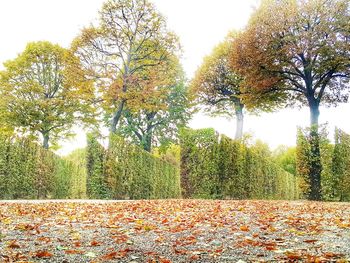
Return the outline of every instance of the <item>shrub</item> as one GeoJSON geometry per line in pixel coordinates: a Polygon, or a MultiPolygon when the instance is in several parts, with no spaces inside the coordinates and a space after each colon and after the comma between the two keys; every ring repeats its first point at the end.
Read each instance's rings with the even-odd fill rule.
{"type": "Polygon", "coordinates": [[[109,197],[108,194],[109,190],[107,187],[107,181],[104,175],[104,168],[105,154],[106,156],[105,150],[102,145],[100,145],[96,137],[92,134],[87,134],[87,149],[86,158],[87,180],[87,197],[94,199],[105,199],[109,197]]]}
{"type": "MultiPolygon", "coordinates": [[[[311,168],[312,162],[312,158],[310,142],[310,128],[304,129],[298,128],[297,142],[296,155],[296,159],[297,175],[300,182],[301,194],[301,198],[308,198],[310,193],[310,186],[309,173],[311,168]]],[[[321,176],[322,196],[323,200],[334,200],[337,190],[337,188],[334,175],[332,171],[332,162],[334,151],[334,147],[327,138],[326,127],[321,127],[319,134],[320,146],[320,150],[322,169],[321,176]]]]}
{"type": "Polygon", "coordinates": [[[78,169],[71,160],[65,160],[50,151],[43,149],[42,147],[26,138],[1,136],[0,141],[0,198],[5,199],[32,199],[55,198],[76,198],[80,197],[73,192],[75,176],[79,175],[78,169]]]}
{"type": "Polygon", "coordinates": [[[212,129],[206,129],[196,130],[186,129],[181,132],[181,183],[184,197],[191,198],[232,198],[236,199],[253,198],[296,199],[298,194],[298,183],[295,176],[285,171],[273,163],[273,159],[269,150],[265,144],[258,142],[254,145],[249,147],[245,143],[233,140],[225,136],[219,137],[217,133],[212,129]]]}
{"type": "Polygon", "coordinates": [[[88,177],[88,195],[97,193],[100,198],[127,199],[144,199],[167,198],[176,198],[180,197],[180,181],[179,168],[175,165],[154,156],[140,148],[127,142],[122,138],[114,134],[110,138],[108,150],[105,150],[98,142],[97,138],[93,135],[89,135],[88,140],[87,163],[88,177]]]}
{"type": "Polygon", "coordinates": [[[219,156],[218,134],[212,129],[193,130],[187,129],[183,129],[180,135],[181,157],[181,180],[182,196],[186,198],[192,197],[195,198],[202,198],[219,197],[222,195],[221,190],[218,170],[219,170],[218,162],[219,156]]]}
{"type": "Polygon", "coordinates": [[[86,161],[87,157],[87,150],[85,149],[79,149],[75,150],[70,154],[66,157],[63,159],[70,164],[70,169],[72,174],[70,184],[71,185],[70,192],[70,197],[76,199],[82,199],[87,198],[87,166],[86,161]]]}
{"type": "Polygon", "coordinates": [[[336,200],[343,201],[350,201],[350,135],[347,134],[339,129],[335,129],[335,143],[333,156],[332,161],[333,186],[333,195],[336,200]]]}

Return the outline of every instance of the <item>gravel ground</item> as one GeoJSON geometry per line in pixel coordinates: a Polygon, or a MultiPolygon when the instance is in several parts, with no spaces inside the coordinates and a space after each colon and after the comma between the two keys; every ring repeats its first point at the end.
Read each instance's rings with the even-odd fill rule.
{"type": "Polygon", "coordinates": [[[240,262],[350,262],[350,203],[342,203],[267,201],[243,201],[172,200],[133,201],[69,200],[31,201],[0,201],[0,262],[127,262],[131,263],[144,262],[240,262]]]}

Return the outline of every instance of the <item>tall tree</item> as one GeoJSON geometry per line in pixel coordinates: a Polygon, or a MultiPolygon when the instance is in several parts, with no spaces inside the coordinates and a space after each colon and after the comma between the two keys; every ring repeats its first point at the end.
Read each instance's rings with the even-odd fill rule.
{"type": "Polygon", "coordinates": [[[235,139],[241,139],[243,134],[243,113],[244,105],[240,98],[242,80],[241,76],[234,71],[230,66],[229,59],[231,44],[231,42],[234,37],[235,33],[230,33],[223,43],[221,43],[213,49],[211,55],[205,57],[203,62],[196,72],[191,84],[191,92],[195,97],[196,102],[204,106],[206,111],[214,115],[226,115],[231,116],[233,111],[236,118],[236,128],[235,139]]]}
{"type": "Polygon", "coordinates": [[[171,54],[180,48],[177,37],[172,33],[167,30],[165,20],[163,16],[157,12],[154,5],[145,0],[109,0],[104,3],[100,13],[99,25],[92,26],[83,30],[80,36],[76,38],[72,45],[75,52],[84,62],[85,67],[89,70],[89,76],[95,80],[99,88],[98,92],[101,96],[100,100],[105,111],[109,124],[111,133],[115,133],[119,122],[121,118],[130,95],[137,86],[134,76],[143,71],[147,68],[156,66],[163,61],[168,59],[167,54],[171,54]]]}
{"type": "Polygon", "coordinates": [[[137,85],[125,109],[118,131],[125,136],[130,138],[146,150],[150,152],[154,145],[166,147],[169,143],[177,141],[178,129],[186,125],[191,115],[189,104],[187,88],[184,83],[184,73],[176,56],[173,56],[172,60],[164,61],[156,67],[149,68],[140,73],[135,76],[137,85]]]}
{"type": "Polygon", "coordinates": [[[29,133],[35,135],[41,134],[44,148],[48,148],[50,139],[54,144],[60,138],[70,135],[72,126],[79,121],[88,121],[95,110],[90,106],[89,101],[93,95],[93,87],[91,81],[85,81],[80,77],[84,75],[80,67],[79,61],[70,51],[49,42],[34,42],[28,44],[25,49],[16,59],[4,62],[5,70],[0,73],[0,86],[1,88],[0,111],[6,124],[12,127],[15,127],[18,132],[29,133]]]}
{"type": "Polygon", "coordinates": [[[287,104],[307,105],[310,110],[310,123],[312,127],[310,132],[311,148],[311,168],[309,174],[311,186],[310,199],[317,200],[321,199],[321,173],[322,169],[318,134],[319,104],[332,105],[347,101],[350,73],[350,9],[348,0],[284,0],[280,1],[274,0],[264,0],[261,5],[253,15],[245,31],[233,42],[232,65],[245,79],[245,85],[249,87],[249,91],[243,100],[248,102],[268,93],[273,94],[279,99],[284,98],[287,104]]]}

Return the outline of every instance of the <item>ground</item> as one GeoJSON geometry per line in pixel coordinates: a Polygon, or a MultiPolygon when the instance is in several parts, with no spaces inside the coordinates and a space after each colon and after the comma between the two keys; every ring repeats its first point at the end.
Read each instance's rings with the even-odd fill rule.
{"type": "Polygon", "coordinates": [[[130,201],[121,202],[113,201],[93,201],[24,201],[0,202],[0,262],[133,262],[255,262],[348,262],[350,258],[350,203],[331,203],[296,201],[230,201],[178,200],[130,201]]]}

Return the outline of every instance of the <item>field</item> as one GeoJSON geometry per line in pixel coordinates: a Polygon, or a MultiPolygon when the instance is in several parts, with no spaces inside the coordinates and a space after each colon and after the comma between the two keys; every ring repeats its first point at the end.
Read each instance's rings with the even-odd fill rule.
{"type": "Polygon", "coordinates": [[[347,262],[350,258],[350,203],[331,203],[296,201],[217,201],[195,200],[113,201],[65,201],[0,201],[0,262],[164,262],[254,262],[258,261],[295,262],[347,262]]]}

